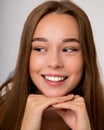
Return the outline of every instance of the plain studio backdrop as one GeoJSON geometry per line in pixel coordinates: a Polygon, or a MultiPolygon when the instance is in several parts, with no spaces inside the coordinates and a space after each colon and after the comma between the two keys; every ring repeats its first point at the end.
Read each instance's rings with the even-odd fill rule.
{"type": "MultiPolygon", "coordinates": [[[[7,78],[9,74],[9,73],[13,71],[15,67],[17,59],[18,51],[20,43],[20,39],[24,23],[28,15],[32,9],[41,3],[45,1],[46,0],[0,0],[0,84],[2,84],[7,78]]],[[[71,0],[77,3],[87,14],[90,20],[92,26],[95,42],[98,58],[101,74],[102,79],[104,80],[104,0],[71,0]]]]}

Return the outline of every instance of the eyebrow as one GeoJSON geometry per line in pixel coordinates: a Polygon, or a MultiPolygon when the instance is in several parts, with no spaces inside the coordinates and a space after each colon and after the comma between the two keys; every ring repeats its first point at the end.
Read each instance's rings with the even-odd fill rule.
{"type": "MultiPolygon", "coordinates": [[[[72,42],[76,42],[80,43],[80,40],[79,40],[75,38],[67,38],[62,41],[63,43],[72,42]]],[[[47,42],[49,41],[45,38],[41,37],[35,37],[37,38],[33,38],[32,41],[33,42],[38,41],[43,42],[47,42]]]]}
{"type": "Polygon", "coordinates": [[[80,43],[80,40],[79,40],[75,38],[67,38],[63,40],[63,43],[70,42],[76,42],[80,43]]]}
{"type": "Polygon", "coordinates": [[[37,37],[35,38],[34,39],[33,37],[32,42],[39,41],[45,42],[49,41],[45,38],[41,37],[37,37]]]}

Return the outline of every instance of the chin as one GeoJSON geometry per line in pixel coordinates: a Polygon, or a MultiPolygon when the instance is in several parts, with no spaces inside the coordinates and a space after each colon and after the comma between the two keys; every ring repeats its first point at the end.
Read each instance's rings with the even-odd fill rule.
{"type": "Polygon", "coordinates": [[[48,97],[59,97],[67,95],[66,94],[54,93],[47,93],[43,95],[46,95],[48,97]]]}

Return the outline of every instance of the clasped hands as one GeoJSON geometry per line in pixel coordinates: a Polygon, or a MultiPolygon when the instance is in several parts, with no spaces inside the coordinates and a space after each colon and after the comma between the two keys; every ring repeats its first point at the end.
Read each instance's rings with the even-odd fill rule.
{"type": "Polygon", "coordinates": [[[91,130],[90,125],[90,123],[88,115],[84,98],[77,95],[70,94],[66,96],[58,97],[48,97],[44,95],[39,95],[33,94],[28,96],[27,102],[23,119],[22,123],[21,130],[40,130],[41,126],[43,112],[46,110],[50,110],[52,109],[56,111],[64,120],[67,125],[73,130],[91,130]]]}

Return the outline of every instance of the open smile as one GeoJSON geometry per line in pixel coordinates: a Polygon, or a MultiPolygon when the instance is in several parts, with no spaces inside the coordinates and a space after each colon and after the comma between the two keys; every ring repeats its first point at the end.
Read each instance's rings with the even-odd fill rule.
{"type": "Polygon", "coordinates": [[[46,80],[53,82],[61,82],[67,79],[69,77],[67,76],[58,76],[52,75],[54,76],[50,75],[42,75],[42,77],[46,80]]]}

